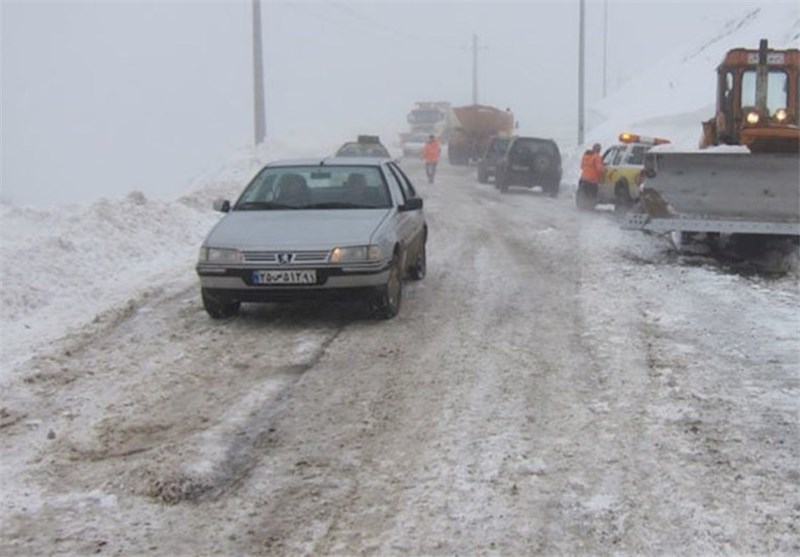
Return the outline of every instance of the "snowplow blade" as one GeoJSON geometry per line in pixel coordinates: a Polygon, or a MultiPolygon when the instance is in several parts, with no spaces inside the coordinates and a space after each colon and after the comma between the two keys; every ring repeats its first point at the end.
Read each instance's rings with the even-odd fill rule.
{"type": "Polygon", "coordinates": [[[647,153],[645,157],[645,181],[642,188],[640,212],[629,214],[622,228],[668,231],[776,234],[800,235],[800,156],[795,153],[752,154],[740,152],[717,153],[697,152],[663,152],[647,153]]]}

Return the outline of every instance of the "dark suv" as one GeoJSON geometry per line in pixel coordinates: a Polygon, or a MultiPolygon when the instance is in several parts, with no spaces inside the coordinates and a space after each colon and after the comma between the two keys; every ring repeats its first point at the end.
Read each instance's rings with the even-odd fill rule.
{"type": "Polygon", "coordinates": [[[508,146],[511,141],[511,137],[496,136],[492,137],[485,151],[479,160],[477,166],[477,178],[480,183],[488,183],[490,177],[495,177],[497,164],[505,153],[508,146]]]}
{"type": "Polygon", "coordinates": [[[509,186],[540,187],[543,192],[553,197],[558,195],[562,172],[561,157],[557,144],[551,139],[545,139],[533,137],[513,137],[504,155],[498,162],[496,170],[495,187],[502,192],[507,192],[509,186]]]}

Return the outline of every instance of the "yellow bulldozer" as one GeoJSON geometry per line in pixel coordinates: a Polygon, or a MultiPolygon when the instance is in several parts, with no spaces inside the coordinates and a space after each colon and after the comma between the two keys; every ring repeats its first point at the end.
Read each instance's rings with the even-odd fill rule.
{"type": "Polygon", "coordinates": [[[770,49],[766,40],[761,40],[758,50],[738,48],[729,51],[717,69],[717,109],[714,117],[702,123],[703,132],[699,150],[687,151],[654,148],[645,155],[645,178],[641,191],[642,207],[627,216],[623,228],[673,232],[698,232],[787,235],[800,236],[800,51],[796,49],[770,49]]]}
{"type": "Polygon", "coordinates": [[[752,153],[788,152],[797,153],[800,148],[800,142],[798,82],[800,78],[800,53],[797,49],[785,50],[770,50],[766,40],[762,40],[758,52],[739,48],[729,51],[718,68],[717,116],[703,123],[702,147],[724,144],[747,146],[752,153]]]}

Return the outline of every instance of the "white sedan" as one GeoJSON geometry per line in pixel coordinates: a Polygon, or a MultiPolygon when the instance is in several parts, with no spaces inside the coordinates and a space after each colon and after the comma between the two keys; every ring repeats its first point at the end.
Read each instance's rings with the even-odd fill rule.
{"type": "Polygon", "coordinates": [[[423,202],[402,170],[392,160],[368,158],[328,158],[320,160],[295,160],[270,163],[256,175],[233,205],[228,200],[217,200],[214,207],[226,214],[211,231],[202,245],[196,269],[199,276],[204,307],[212,319],[235,316],[242,302],[274,302],[311,299],[318,297],[360,299],[368,303],[374,315],[381,318],[392,318],[399,312],[405,277],[420,281],[426,274],[426,245],[428,230],[423,211],[423,202]]]}

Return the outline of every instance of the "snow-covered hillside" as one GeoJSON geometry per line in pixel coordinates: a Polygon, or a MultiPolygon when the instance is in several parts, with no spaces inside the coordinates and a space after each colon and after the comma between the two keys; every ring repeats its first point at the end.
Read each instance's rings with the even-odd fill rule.
{"type": "MultiPolygon", "coordinates": [[[[100,199],[87,206],[47,207],[0,206],[0,246],[2,353],[0,360],[0,378],[12,370],[14,365],[78,325],[94,320],[108,309],[149,291],[156,283],[161,288],[178,287],[193,279],[192,268],[201,239],[220,215],[210,210],[211,201],[218,197],[233,197],[262,163],[271,159],[331,152],[335,145],[330,129],[325,136],[271,140],[257,151],[247,150],[214,173],[197,178],[183,197],[172,202],[151,201],[136,191],[121,199],[100,199]]],[[[797,8],[781,3],[771,8],[758,8],[734,17],[725,27],[692,44],[676,45],[674,55],[653,65],[650,70],[603,101],[590,107],[594,126],[587,132],[587,142],[611,143],[622,130],[669,137],[676,143],[694,144],[699,134],[701,120],[713,114],[714,69],[728,48],[757,45],[759,38],[768,38],[774,47],[800,47],[800,21],[797,8]]],[[[565,182],[573,185],[578,179],[576,155],[565,157],[565,182]]],[[[341,134],[340,140],[351,139],[352,129],[341,134]]]]}

